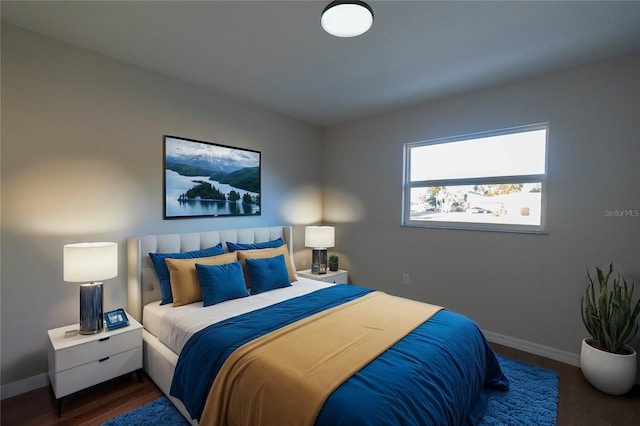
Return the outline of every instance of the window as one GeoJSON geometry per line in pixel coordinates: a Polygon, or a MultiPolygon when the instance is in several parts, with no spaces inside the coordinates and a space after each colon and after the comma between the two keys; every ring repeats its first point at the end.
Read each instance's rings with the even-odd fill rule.
{"type": "Polygon", "coordinates": [[[484,133],[404,144],[404,166],[403,225],[408,226],[526,232],[540,232],[544,230],[545,218],[546,160],[548,124],[534,125],[484,133]]]}

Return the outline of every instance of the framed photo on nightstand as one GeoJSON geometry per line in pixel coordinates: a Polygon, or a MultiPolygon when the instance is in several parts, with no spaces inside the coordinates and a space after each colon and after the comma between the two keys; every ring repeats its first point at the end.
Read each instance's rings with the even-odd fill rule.
{"type": "Polygon", "coordinates": [[[130,325],[129,324],[128,318],[124,310],[125,309],[120,308],[112,311],[107,312],[103,315],[106,323],[107,330],[111,330],[123,327],[130,325]]]}

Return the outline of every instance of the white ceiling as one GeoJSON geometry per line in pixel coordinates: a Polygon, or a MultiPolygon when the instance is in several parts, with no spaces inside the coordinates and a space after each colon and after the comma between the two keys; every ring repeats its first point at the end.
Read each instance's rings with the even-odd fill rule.
{"type": "Polygon", "coordinates": [[[320,25],[320,14],[329,1],[55,1],[32,2],[2,0],[2,21],[21,27],[272,109],[320,126],[329,126],[423,101],[490,86],[630,52],[640,51],[640,2],[580,1],[563,2],[369,1],[375,13],[373,28],[364,35],[350,39],[336,38],[324,32],[320,25]]]}

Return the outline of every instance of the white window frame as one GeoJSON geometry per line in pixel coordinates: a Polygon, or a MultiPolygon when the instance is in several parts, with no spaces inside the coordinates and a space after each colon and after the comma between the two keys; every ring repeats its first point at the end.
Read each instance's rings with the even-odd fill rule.
{"type": "Polygon", "coordinates": [[[456,229],[529,233],[544,233],[546,229],[547,191],[547,178],[549,127],[548,123],[535,124],[504,129],[424,141],[413,142],[404,144],[402,215],[402,226],[415,227],[456,229]],[[544,174],[526,174],[510,176],[493,176],[478,178],[456,178],[448,179],[411,181],[411,149],[428,145],[452,143],[495,136],[534,131],[546,129],[544,164],[544,174]],[[541,183],[541,194],[540,225],[535,225],[504,223],[479,223],[475,222],[414,219],[411,218],[411,195],[412,189],[439,186],[474,185],[488,184],[535,183],[541,183]]]}

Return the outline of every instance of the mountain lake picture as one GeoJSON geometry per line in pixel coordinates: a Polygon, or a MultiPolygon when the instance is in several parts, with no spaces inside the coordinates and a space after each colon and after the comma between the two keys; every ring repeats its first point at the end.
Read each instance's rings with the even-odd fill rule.
{"type": "Polygon", "coordinates": [[[237,148],[211,143],[170,136],[164,136],[164,219],[215,216],[261,215],[261,201],[260,197],[261,183],[261,152],[237,148]]]}

